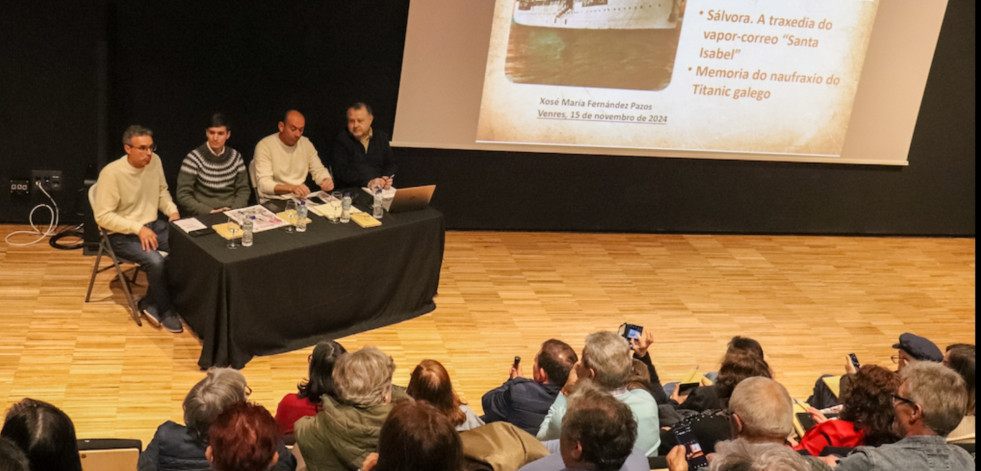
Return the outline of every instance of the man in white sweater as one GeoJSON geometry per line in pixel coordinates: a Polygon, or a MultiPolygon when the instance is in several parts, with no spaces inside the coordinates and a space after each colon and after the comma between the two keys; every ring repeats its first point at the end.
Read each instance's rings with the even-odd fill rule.
{"type": "Polygon", "coordinates": [[[156,147],[153,142],[152,130],[134,124],[125,130],[123,137],[123,142],[126,155],[108,164],[100,173],[97,183],[93,210],[96,223],[108,231],[110,244],[117,255],[140,264],[148,276],[148,289],[146,295],[139,303],[140,311],[156,326],[162,326],[172,333],[182,333],[181,321],[173,305],[168,290],[163,256],[169,251],[168,237],[168,221],[158,217],[158,212],[163,213],[171,221],[179,218],[178,210],[169,193],[160,158],[154,151],[156,147]]]}
{"type": "Polygon", "coordinates": [[[322,163],[315,148],[308,138],[304,137],[305,119],[301,113],[295,110],[289,110],[278,124],[279,132],[263,138],[256,146],[254,154],[255,181],[261,202],[271,199],[286,199],[292,197],[303,198],[309,194],[310,190],[305,183],[307,174],[310,174],[323,191],[331,191],[334,187],[332,176],[322,163]]]}

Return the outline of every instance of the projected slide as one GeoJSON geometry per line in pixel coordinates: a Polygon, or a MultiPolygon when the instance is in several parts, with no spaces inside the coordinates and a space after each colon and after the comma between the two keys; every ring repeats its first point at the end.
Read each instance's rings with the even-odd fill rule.
{"type": "Polygon", "coordinates": [[[836,157],[841,154],[878,5],[876,0],[510,0],[496,0],[475,140],[486,143],[554,145],[836,157]]]}

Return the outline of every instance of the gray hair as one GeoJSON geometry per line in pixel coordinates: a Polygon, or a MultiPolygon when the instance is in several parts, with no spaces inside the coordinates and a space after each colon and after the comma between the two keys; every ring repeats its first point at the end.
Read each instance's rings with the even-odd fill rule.
{"type": "Polygon", "coordinates": [[[927,361],[919,361],[906,366],[900,373],[901,377],[909,386],[909,398],[922,408],[924,424],[940,436],[946,436],[957,427],[963,417],[967,402],[967,391],[963,378],[956,372],[941,364],[927,361]]]}
{"type": "Polygon", "coordinates": [[[152,137],[153,134],[151,130],[142,126],[138,125],[130,125],[124,132],[122,139],[122,143],[127,146],[131,145],[132,138],[138,136],[148,136],[152,137]]]}
{"type": "Polygon", "coordinates": [[[203,441],[207,441],[208,429],[220,413],[233,404],[246,401],[246,392],[247,384],[244,376],[237,370],[230,368],[212,368],[208,369],[206,377],[193,386],[183,401],[184,415],[184,420],[190,435],[203,441]]]}
{"type": "Polygon", "coordinates": [[[374,405],[383,403],[392,390],[392,377],[395,370],[395,364],[393,358],[376,347],[367,346],[357,351],[340,356],[334,366],[333,377],[336,392],[339,400],[348,404],[360,406],[374,405]]]}
{"type": "Polygon", "coordinates": [[[624,338],[610,331],[601,331],[587,335],[582,354],[582,365],[594,371],[593,379],[598,386],[607,390],[613,390],[625,386],[631,371],[631,363],[632,359],[630,346],[624,338]]]}
{"type": "Polygon", "coordinates": [[[752,443],[744,439],[718,442],[715,447],[715,454],[709,466],[709,471],[768,471],[773,470],[810,471],[811,466],[802,456],[791,448],[779,443],[752,443]]]}
{"type": "Polygon", "coordinates": [[[793,431],[793,406],[791,397],[785,387],[779,383],[769,378],[757,376],[745,379],[737,384],[729,401],[729,409],[738,416],[743,426],[741,436],[752,437],[785,438],[793,431]]]}

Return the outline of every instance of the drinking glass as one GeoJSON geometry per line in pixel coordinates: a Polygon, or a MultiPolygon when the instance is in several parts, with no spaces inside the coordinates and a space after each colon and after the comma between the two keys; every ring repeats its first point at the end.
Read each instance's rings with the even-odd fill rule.
{"type": "Polygon", "coordinates": [[[291,233],[295,232],[295,227],[297,220],[297,202],[292,199],[286,200],[285,215],[285,219],[288,224],[285,229],[286,233],[291,233]]]}
{"type": "Polygon", "coordinates": [[[231,217],[229,216],[227,226],[228,230],[231,236],[227,243],[227,249],[236,249],[238,246],[236,238],[236,234],[238,234],[240,230],[240,227],[236,221],[231,217]]]}
{"type": "Polygon", "coordinates": [[[333,194],[329,204],[330,205],[329,218],[328,218],[331,223],[338,223],[340,217],[342,204],[341,195],[339,192],[334,192],[337,194],[333,194]]]}

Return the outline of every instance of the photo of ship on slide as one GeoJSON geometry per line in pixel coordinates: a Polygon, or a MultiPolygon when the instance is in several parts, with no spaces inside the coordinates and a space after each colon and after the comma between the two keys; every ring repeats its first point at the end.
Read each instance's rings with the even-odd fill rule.
{"type": "Polygon", "coordinates": [[[643,90],[661,90],[669,84],[673,70],[686,0],[517,0],[514,4],[504,68],[505,75],[512,83],[518,83],[643,90]]]}

